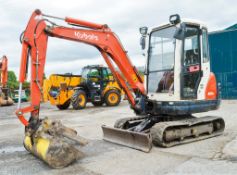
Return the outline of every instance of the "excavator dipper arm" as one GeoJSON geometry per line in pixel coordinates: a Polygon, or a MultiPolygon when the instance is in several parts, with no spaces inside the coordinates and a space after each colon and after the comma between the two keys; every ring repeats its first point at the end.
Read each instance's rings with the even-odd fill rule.
{"type": "Polygon", "coordinates": [[[13,100],[10,98],[9,93],[9,88],[7,87],[8,77],[8,58],[4,55],[0,60],[0,106],[9,106],[13,104],[13,100]]]}
{"type": "MultiPolygon", "coordinates": [[[[19,98],[18,107],[16,114],[20,120],[25,126],[29,125],[28,120],[24,117],[24,113],[31,112],[31,121],[37,121],[39,117],[40,104],[42,96],[42,90],[43,76],[46,58],[48,36],[53,37],[80,42],[96,47],[101,53],[113,74],[116,78],[128,97],[131,106],[135,109],[137,104],[137,97],[145,96],[145,91],[142,80],[137,71],[130,61],[125,50],[117,37],[107,25],[98,24],[66,17],[68,18],[62,19],[69,24],[77,27],[72,28],[68,27],[59,26],[43,17],[53,17],[51,16],[42,14],[40,10],[35,10],[32,15],[24,32],[22,40],[22,50],[20,72],[19,80],[20,84],[19,93],[21,93],[22,83],[26,80],[27,76],[28,64],[31,63],[31,75],[30,79],[31,87],[31,105],[25,108],[21,108],[20,96],[19,98]],[[116,64],[121,73],[117,71],[113,65],[114,62],[116,64]],[[126,81],[133,91],[132,93],[128,86],[127,87],[126,81]],[[123,76],[127,80],[124,80],[123,76]]],[[[32,127],[34,127],[35,122],[32,122],[32,127]]]]}
{"type": "Polygon", "coordinates": [[[0,62],[0,85],[2,85],[2,87],[6,87],[7,83],[8,75],[8,60],[6,56],[3,56],[1,61],[0,62]]]}

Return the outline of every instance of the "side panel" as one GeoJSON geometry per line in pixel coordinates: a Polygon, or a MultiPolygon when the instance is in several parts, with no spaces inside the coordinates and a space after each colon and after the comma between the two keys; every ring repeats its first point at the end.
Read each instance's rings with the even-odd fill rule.
{"type": "Polygon", "coordinates": [[[210,74],[207,85],[205,91],[205,99],[210,100],[212,100],[217,99],[218,95],[217,88],[217,84],[215,76],[213,73],[210,73],[210,74]]]}

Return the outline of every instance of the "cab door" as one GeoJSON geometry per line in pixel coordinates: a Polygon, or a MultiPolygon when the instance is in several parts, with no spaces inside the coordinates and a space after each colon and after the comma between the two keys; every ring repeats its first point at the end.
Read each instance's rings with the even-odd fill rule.
{"type": "Polygon", "coordinates": [[[176,42],[174,38],[174,36],[173,38],[176,28],[172,26],[160,30],[154,31],[150,34],[150,42],[148,54],[148,62],[146,80],[148,96],[151,100],[162,101],[169,101],[174,99],[174,94],[175,88],[174,90],[175,81],[174,77],[175,55],[176,42]]]}
{"type": "Polygon", "coordinates": [[[100,69],[95,67],[96,68],[90,68],[90,71],[88,73],[87,78],[88,76],[87,81],[88,79],[87,84],[87,85],[91,92],[92,91],[97,91],[101,89],[101,82],[100,84],[101,78],[101,73],[100,69]]]}
{"type": "Polygon", "coordinates": [[[104,88],[105,90],[105,88],[109,82],[110,81],[109,78],[109,69],[105,67],[104,66],[101,70],[102,72],[101,83],[101,87],[102,87],[101,91],[103,91],[104,88]]]}
{"type": "Polygon", "coordinates": [[[197,97],[197,93],[200,82],[202,75],[201,63],[200,40],[200,32],[199,27],[191,26],[187,26],[186,28],[184,41],[183,44],[183,52],[182,61],[181,78],[181,99],[196,99],[197,97]]]}

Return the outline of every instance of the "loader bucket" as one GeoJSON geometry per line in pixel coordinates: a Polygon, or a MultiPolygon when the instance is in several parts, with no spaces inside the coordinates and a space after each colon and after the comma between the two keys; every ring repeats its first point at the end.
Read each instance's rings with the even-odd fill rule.
{"type": "Polygon", "coordinates": [[[148,153],[151,150],[152,146],[152,139],[150,134],[136,132],[120,129],[110,127],[103,125],[102,124],[103,136],[104,134],[103,140],[122,145],[148,153]]]}

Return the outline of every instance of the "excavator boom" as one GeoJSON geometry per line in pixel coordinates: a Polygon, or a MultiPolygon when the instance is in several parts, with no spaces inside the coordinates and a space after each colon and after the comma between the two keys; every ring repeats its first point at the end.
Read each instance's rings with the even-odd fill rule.
{"type": "MultiPolygon", "coordinates": [[[[63,162],[55,155],[49,154],[51,149],[50,145],[58,142],[51,138],[51,134],[56,132],[50,132],[48,131],[52,124],[58,122],[50,122],[46,119],[39,119],[40,103],[43,97],[42,91],[43,77],[46,59],[46,54],[48,39],[48,37],[54,37],[77,42],[81,42],[95,47],[98,49],[108,65],[114,77],[115,77],[127,96],[132,108],[137,112],[141,113],[144,110],[140,104],[142,99],[146,96],[145,90],[142,79],[128,57],[127,53],[124,49],[118,38],[107,25],[97,24],[67,17],[64,19],[43,14],[40,10],[35,10],[31,16],[26,28],[22,36],[22,50],[19,80],[20,83],[19,88],[19,99],[16,114],[19,119],[26,127],[26,135],[24,143],[25,147],[32,153],[46,162],[52,167],[65,166],[76,159],[74,156],[70,157],[70,155],[74,155],[69,153],[67,159],[70,161],[63,162]],[[22,85],[27,77],[29,63],[31,70],[30,80],[31,88],[31,101],[30,106],[22,108],[21,105],[21,97],[22,85]],[[73,27],[59,26],[49,20],[49,18],[55,18],[63,20],[70,25],[77,26],[73,27]],[[48,151],[43,153],[36,149],[35,148],[39,142],[48,143],[46,147],[48,151]],[[50,136],[46,138],[41,138],[40,135],[35,134],[39,132],[50,136]],[[51,161],[52,157],[60,163],[56,165],[51,161]],[[30,113],[30,118],[26,120],[25,115],[26,113],[30,113]],[[118,72],[114,65],[114,63],[119,70],[118,72]],[[45,122],[50,124],[44,124],[45,122]]],[[[59,145],[57,148],[61,155],[67,156],[64,149],[59,145]]],[[[76,149],[72,149],[70,144],[66,152],[70,150],[74,152],[78,155],[77,151],[73,151],[76,149]]],[[[62,133],[56,135],[66,135],[62,133]]]]}
{"type": "Polygon", "coordinates": [[[136,104],[135,98],[141,95],[145,95],[145,89],[141,78],[136,69],[132,64],[120,42],[116,36],[107,25],[96,24],[80,20],[69,18],[65,18],[64,21],[75,26],[80,26],[80,28],[73,28],[58,26],[47,19],[42,18],[45,17],[53,17],[51,16],[42,14],[38,9],[32,15],[24,32],[22,40],[22,49],[20,73],[19,80],[20,84],[20,88],[19,92],[21,92],[22,83],[24,82],[27,76],[29,60],[29,55],[31,59],[31,105],[25,108],[21,108],[19,100],[17,113],[16,114],[22,123],[27,126],[29,123],[24,117],[24,113],[31,112],[31,117],[37,119],[39,115],[40,103],[42,96],[42,83],[45,64],[48,36],[53,37],[80,42],[96,47],[101,53],[113,74],[127,95],[132,107],[135,108],[136,104]],[[114,62],[122,73],[117,72],[113,64],[114,62]],[[127,81],[133,90],[133,94],[129,89],[126,84],[127,81]],[[46,22],[52,24],[47,26],[46,22]],[[122,78],[125,77],[126,81],[122,78]]]}
{"type": "Polygon", "coordinates": [[[9,97],[9,90],[7,86],[8,76],[8,58],[4,55],[0,61],[0,106],[8,106],[13,104],[13,100],[9,97]]]}

